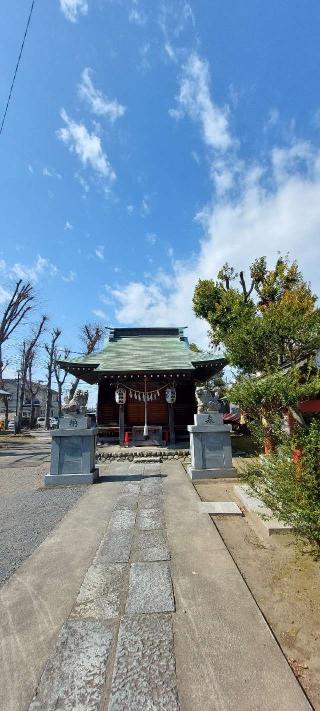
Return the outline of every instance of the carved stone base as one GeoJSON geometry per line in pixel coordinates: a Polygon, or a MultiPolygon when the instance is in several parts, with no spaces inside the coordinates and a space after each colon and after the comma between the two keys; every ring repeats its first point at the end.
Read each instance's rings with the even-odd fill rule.
{"type": "Polygon", "coordinates": [[[45,486],[60,485],[72,485],[89,484],[93,484],[99,477],[99,470],[97,467],[93,472],[85,474],[86,473],[76,474],[71,474],[67,475],[63,474],[57,475],[46,474],[44,479],[45,483],[45,486]]]}
{"type": "Polygon", "coordinates": [[[203,469],[193,469],[192,466],[188,466],[187,470],[189,477],[193,480],[201,479],[230,478],[237,478],[237,473],[235,468],[225,468],[203,469]]]}

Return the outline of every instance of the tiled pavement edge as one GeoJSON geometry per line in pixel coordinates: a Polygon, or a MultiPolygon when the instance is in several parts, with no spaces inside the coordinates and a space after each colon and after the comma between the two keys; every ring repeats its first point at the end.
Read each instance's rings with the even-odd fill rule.
{"type": "Polygon", "coordinates": [[[89,711],[108,710],[115,711],[178,711],[179,706],[176,679],[172,618],[174,602],[163,508],[163,492],[159,465],[130,465],[130,473],[142,475],[141,481],[125,482],[112,512],[107,530],[83,581],[77,600],[67,621],[62,627],[53,656],[48,661],[29,711],[53,711],[58,708],[66,710],[89,711]]]}

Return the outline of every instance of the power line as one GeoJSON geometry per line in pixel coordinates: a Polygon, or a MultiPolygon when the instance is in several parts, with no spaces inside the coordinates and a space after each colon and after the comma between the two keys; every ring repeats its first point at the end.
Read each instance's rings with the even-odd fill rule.
{"type": "Polygon", "coordinates": [[[1,124],[0,129],[0,136],[2,132],[11,99],[16,78],[21,59],[28,31],[35,3],[35,0],[32,0],[28,18],[19,54],[12,81],[10,88],[8,97],[1,124]]]}

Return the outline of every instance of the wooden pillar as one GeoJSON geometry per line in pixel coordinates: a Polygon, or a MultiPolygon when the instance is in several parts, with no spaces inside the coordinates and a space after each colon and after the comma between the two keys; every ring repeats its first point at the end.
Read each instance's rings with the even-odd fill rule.
{"type": "Polygon", "coordinates": [[[119,442],[120,446],[124,446],[124,405],[120,403],[119,408],[119,442]]]}
{"type": "Polygon", "coordinates": [[[175,437],[174,418],[174,408],[173,404],[169,404],[168,406],[169,410],[169,428],[170,440],[170,444],[175,444],[175,437]]]}

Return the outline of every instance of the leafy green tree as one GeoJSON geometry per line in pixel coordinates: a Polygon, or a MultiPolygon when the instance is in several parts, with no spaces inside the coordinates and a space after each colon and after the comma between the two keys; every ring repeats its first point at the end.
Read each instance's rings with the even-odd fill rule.
{"type": "Polygon", "coordinates": [[[314,420],[307,428],[300,410],[300,401],[319,396],[320,390],[320,374],[314,363],[313,353],[320,348],[320,312],[316,305],[316,297],[302,275],[295,260],[290,263],[288,257],[279,257],[273,269],[268,269],[265,257],[259,257],[249,268],[250,277],[248,282],[243,272],[238,273],[226,263],[219,272],[216,280],[199,280],[193,298],[194,314],[208,321],[212,343],[222,343],[229,363],[236,367],[236,378],[229,395],[249,416],[255,437],[259,444],[268,445],[269,455],[245,464],[243,476],[263,500],[279,518],[288,523],[318,551],[320,546],[320,448],[319,444],[320,424],[314,420]],[[297,424],[291,437],[285,433],[283,415],[290,411],[297,424]]]}
{"type": "Polygon", "coordinates": [[[250,267],[250,280],[248,285],[243,272],[238,273],[226,263],[219,272],[216,280],[199,280],[194,293],[193,302],[194,311],[197,316],[208,321],[212,344],[223,344],[228,361],[244,373],[267,372],[275,371],[283,364],[294,364],[320,346],[320,312],[316,305],[316,296],[312,294],[309,284],[305,282],[296,262],[289,263],[288,257],[279,257],[273,269],[268,270],[265,257],[260,257],[250,267]]]}

